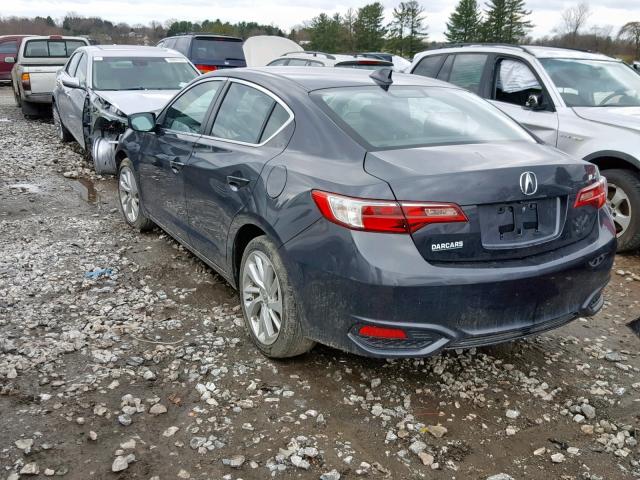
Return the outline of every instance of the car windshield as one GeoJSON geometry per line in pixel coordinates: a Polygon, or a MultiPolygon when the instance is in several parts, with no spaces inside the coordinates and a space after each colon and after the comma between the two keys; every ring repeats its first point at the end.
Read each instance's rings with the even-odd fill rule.
{"type": "Polygon", "coordinates": [[[437,145],[517,141],[536,142],[533,138],[515,122],[487,102],[468,92],[447,87],[391,86],[388,91],[376,86],[326,89],[314,92],[312,96],[347,132],[370,147],[381,149],[402,148],[437,145]]]}
{"type": "Polygon", "coordinates": [[[178,90],[199,75],[185,58],[175,57],[94,57],[93,64],[93,88],[97,90],[178,90]]]}
{"type": "Polygon", "coordinates": [[[29,58],[67,58],[78,48],[88,45],[85,42],[77,40],[53,40],[39,39],[37,40],[27,40],[24,51],[24,57],[29,58]]]}
{"type": "Polygon", "coordinates": [[[640,77],[629,67],[621,62],[613,61],[546,58],[540,60],[545,69],[550,76],[568,107],[619,107],[640,106],[640,77]]]}
{"type": "Polygon", "coordinates": [[[244,62],[245,58],[242,46],[242,41],[235,39],[216,38],[196,37],[193,41],[191,53],[191,57],[194,63],[204,63],[211,61],[240,60],[244,62]]]}

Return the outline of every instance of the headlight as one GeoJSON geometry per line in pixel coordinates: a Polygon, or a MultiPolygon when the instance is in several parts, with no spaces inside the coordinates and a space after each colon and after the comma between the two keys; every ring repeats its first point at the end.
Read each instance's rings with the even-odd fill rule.
{"type": "Polygon", "coordinates": [[[119,116],[124,117],[125,115],[123,112],[118,109],[115,105],[111,104],[110,104],[108,108],[108,111],[113,114],[119,116]]]}

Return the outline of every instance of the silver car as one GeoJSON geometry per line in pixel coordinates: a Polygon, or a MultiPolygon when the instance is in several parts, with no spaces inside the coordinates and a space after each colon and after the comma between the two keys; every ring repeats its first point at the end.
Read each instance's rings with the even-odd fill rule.
{"type": "Polygon", "coordinates": [[[75,139],[93,162],[97,173],[115,173],[114,149],[120,136],[127,128],[127,116],[138,112],[159,111],[185,85],[200,73],[181,53],[164,48],[137,46],[89,46],[77,49],[65,66],[58,74],[53,94],[53,118],[59,138],[63,142],[75,139]]]}
{"type": "Polygon", "coordinates": [[[640,77],[625,63],[607,56],[566,49],[531,46],[480,45],[463,45],[458,47],[430,50],[416,55],[408,72],[444,80],[473,91],[491,102],[523,125],[545,142],[573,155],[596,164],[609,182],[608,200],[614,217],[620,251],[640,248],[640,77]]]}

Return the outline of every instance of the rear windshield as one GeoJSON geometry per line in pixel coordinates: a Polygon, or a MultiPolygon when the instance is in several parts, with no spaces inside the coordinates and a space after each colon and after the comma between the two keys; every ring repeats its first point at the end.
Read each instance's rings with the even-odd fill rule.
{"type": "Polygon", "coordinates": [[[93,88],[97,90],[178,90],[199,75],[184,57],[94,57],[93,64],[93,88]]]}
{"type": "Polygon", "coordinates": [[[365,60],[361,61],[346,61],[337,63],[333,66],[343,68],[351,68],[369,70],[375,70],[386,67],[393,67],[393,64],[389,62],[377,62],[369,60],[365,60]]]}
{"type": "Polygon", "coordinates": [[[514,121],[487,102],[468,92],[452,88],[412,86],[391,86],[388,91],[376,86],[327,89],[312,93],[312,97],[354,138],[367,146],[380,149],[403,148],[436,145],[517,141],[536,142],[533,138],[514,121]]]}
{"type": "Polygon", "coordinates": [[[86,43],[78,40],[61,40],[42,39],[38,40],[27,40],[24,51],[24,57],[29,58],[65,58],[70,56],[76,49],[87,45],[86,43]]]}
{"type": "Polygon", "coordinates": [[[205,63],[208,61],[223,61],[236,60],[245,61],[244,52],[242,46],[243,44],[241,40],[237,39],[209,38],[197,37],[193,40],[191,52],[191,58],[194,63],[205,63]]]}

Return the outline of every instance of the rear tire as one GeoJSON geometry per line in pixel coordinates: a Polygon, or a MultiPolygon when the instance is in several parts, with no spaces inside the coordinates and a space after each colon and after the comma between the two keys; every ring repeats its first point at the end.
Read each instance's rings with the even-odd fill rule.
{"type": "Polygon", "coordinates": [[[139,194],[139,184],[137,175],[130,160],[126,158],[121,161],[118,171],[118,203],[122,214],[126,222],[131,226],[141,232],[149,231],[153,228],[154,224],[144,213],[141,196],[139,194]]]}
{"type": "Polygon", "coordinates": [[[239,294],[246,327],[253,342],[264,355],[271,358],[286,358],[301,355],[312,349],[315,344],[312,340],[305,338],[295,293],[275,244],[264,235],[250,241],[243,254],[239,277],[239,294]]]}
{"type": "Polygon", "coordinates": [[[640,174],[631,170],[617,169],[602,170],[602,173],[607,179],[609,185],[608,202],[612,211],[618,237],[618,252],[623,252],[633,250],[640,248],[640,174]]]}
{"type": "Polygon", "coordinates": [[[52,109],[53,122],[56,129],[56,133],[60,142],[65,143],[70,142],[73,138],[71,134],[64,125],[60,117],[58,109],[56,104],[54,102],[52,109]]]}

